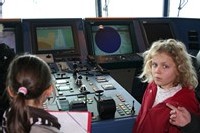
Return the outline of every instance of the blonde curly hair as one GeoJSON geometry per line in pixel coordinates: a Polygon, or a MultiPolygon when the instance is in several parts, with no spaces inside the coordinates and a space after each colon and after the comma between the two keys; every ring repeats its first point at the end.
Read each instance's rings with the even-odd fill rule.
{"type": "Polygon", "coordinates": [[[168,54],[172,58],[176,65],[179,75],[176,79],[177,79],[174,84],[180,83],[178,84],[180,84],[184,87],[196,88],[198,84],[197,75],[194,66],[192,65],[192,61],[191,57],[187,52],[185,45],[181,42],[174,39],[168,39],[164,40],[160,40],[153,42],[152,46],[148,50],[143,53],[144,59],[143,71],[139,76],[139,78],[141,78],[143,82],[148,82],[148,83],[153,81],[152,72],[151,74],[152,57],[156,55],[156,54],[163,53],[163,52],[168,54]]]}

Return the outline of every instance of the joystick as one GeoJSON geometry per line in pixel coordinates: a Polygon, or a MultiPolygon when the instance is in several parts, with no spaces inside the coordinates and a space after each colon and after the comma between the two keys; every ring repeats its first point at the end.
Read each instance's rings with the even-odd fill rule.
{"type": "Polygon", "coordinates": [[[100,118],[103,119],[111,119],[115,117],[116,107],[115,101],[110,97],[102,96],[101,95],[103,91],[101,90],[100,89],[97,93],[96,91],[98,98],[96,98],[97,104],[97,108],[99,115],[100,118]]]}
{"type": "Polygon", "coordinates": [[[82,84],[82,77],[83,76],[79,75],[76,80],[76,85],[81,86],[82,84]]]}

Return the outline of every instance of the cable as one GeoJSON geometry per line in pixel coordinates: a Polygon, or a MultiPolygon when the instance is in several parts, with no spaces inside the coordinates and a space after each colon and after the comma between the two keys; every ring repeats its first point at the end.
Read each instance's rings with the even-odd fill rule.
{"type": "Polygon", "coordinates": [[[5,2],[5,0],[2,0],[4,1],[0,2],[0,6],[2,6],[5,2]]]}
{"type": "Polygon", "coordinates": [[[183,3],[182,0],[180,0],[180,3],[179,4],[177,17],[179,17],[180,11],[188,2],[188,0],[184,1],[186,0],[183,0],[183,3]]]}
{"type": "Polygon", "coordinates": [[[105,4],[103,9],[106,13],[106,17],[108,17],[108,8],[109,0],[105,0],[105,4]]]}

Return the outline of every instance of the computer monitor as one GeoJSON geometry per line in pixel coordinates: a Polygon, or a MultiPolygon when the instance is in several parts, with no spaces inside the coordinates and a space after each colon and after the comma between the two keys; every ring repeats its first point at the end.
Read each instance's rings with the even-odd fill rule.
{"type": "Polygon", "coordinates": [[[174,38],[175,40],[175,36],[173,32],[172,27],[170,22],[155,20],[151,21],[152,20],[143,20],[142,22],[141,20],[141,25],[143,33],[144,39],[146,44],[146,48],[149,48],[153,42],[158,40],[161,39],[165,39],[174,38]]]}
{"type": "Polygon", "coordinates": [[[21,20],[19,19],[1,19],[0,22],[0,43],[3,43],[9,46],[15,53],[19,53],[23,52],[23,41],[21,24],[21,20]]]}
{"type": "Polygon", "coordinates": [[[86,18],[84,22],[85,26],[86,43],[88,47],[88,51],[89,55],[98,56],[110,56],[115,55],[113,56],[121,55],[132,54],[136,52],[137,50],[137,42],[135,36],[134,28],[132,19],[124,18],[92,18],[86,18]]]}
{"type": "Polygon", "coordinates": [[[52,54],[55,58],[58,57],[78,56],[80,54],[78,38],[78,28],[77,21],[83,21],[79,19],[34,19],[30,20],[26,20],[26,21],[30,21],[32,40],[32,52],[35,54],[52,54]]]}

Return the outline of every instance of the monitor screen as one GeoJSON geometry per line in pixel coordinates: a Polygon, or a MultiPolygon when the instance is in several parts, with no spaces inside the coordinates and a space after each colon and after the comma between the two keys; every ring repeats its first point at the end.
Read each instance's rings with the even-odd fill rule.
{"type": "Polygon", "coordinates": [[[22,36],[22,32],[20,20],[11,20],[7,19],[9,20],[5,20],[3,21],[2,19],[2,23],[0,20],[0,43],[4,43],[10,47],[15,53],[19,53],[23,51],[22,36]]]}
{"type": "Polygon", "coordinates": [[[79,53],[78,33],[78,26],[76,22],[76,19],[54,19],[56,20],[50,19],[51,20],[45,19],[41,19],[37,20],[33,20],[31,21],[32,43],[32,50],[34,54],[51,54],[55,57],[63,57],[68,56],[79,55],[80,51],[79,53]]]}
{"type": "Polygon", "coordinates": [[[153,42],[158,40],[160,39],[164,39],[175,38],[173,33],[172,28],[169,22],[153,22],[143,21],[142,24],[143,31],[145,40],[146,40],[147,48],[149,48],[153,42]]]}
{"type": "Polygon", "coordinates": [[[16,44],[15,40],[16,36],[15,38],[15,32],[14,28],[4,28],[3,31],[0,31],[0,43],[4,43],[10,47],[15,53],[16,51],[16,44]]]}
{"type": "Polygon", "coordinates": [[[56,26],[58,27],[52,26],[54,27],[36,27],[37,46],[38,51],[46,51],[53,50],[74,49],[75,47],[74,41],[73,38],[73,31],[71,26],[56,26]]]}
{"type": "Polygon", "coordinates": [[[135,52],[136,41],[133,33],[133,25],[131,20],[111,20],[113,19],[108,20],[102,19],[104,20],[96,20],[98,21],[92,20],[86,20],[85,23],[85,31],[89,54],[97,56],[101,56],[118,55],[131,54],[135,52]]]}

